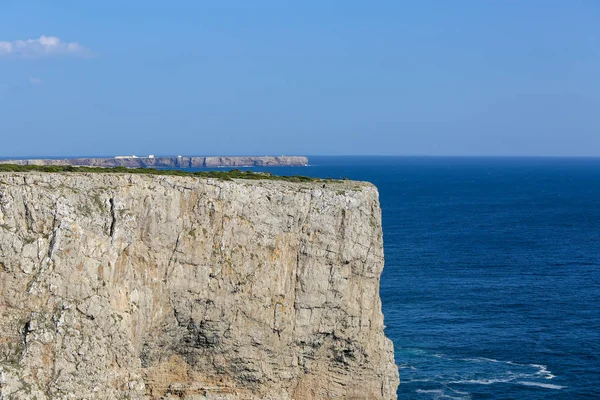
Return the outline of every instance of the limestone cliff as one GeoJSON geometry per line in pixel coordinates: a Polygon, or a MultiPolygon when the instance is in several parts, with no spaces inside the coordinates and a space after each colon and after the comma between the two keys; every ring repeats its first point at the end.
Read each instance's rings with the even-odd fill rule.
{"type": "Polygon", "coordinates": [[[381,219],[376,187],[361,182],[293,183],[278,181],[225,181],[187,177],[120,174],[32,173],[0,173],[0,399],[374,399],[395,399],[398,380],[391,342],[384,335],[378,283],[383,266],[381,219]]]}

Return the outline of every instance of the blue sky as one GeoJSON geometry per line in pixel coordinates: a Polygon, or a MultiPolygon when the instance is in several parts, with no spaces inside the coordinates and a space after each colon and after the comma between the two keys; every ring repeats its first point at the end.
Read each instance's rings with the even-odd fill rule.
{"type": "Polygon", "coordinates": [[[138,154],[202,154],[534,155],[600,156],[600,4],[597,0],[449,1],[230,1],[60,1],[0,0],[0,157],[138,154]]]}

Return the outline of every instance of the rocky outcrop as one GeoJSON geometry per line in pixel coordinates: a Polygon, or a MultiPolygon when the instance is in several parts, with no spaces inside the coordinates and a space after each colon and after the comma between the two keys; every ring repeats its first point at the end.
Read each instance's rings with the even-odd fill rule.
{"type": "Polygon", "coordinates": [[[385,337],[378,285],[383,266],[381,219],[377,190],[371,184],[347,181],[296,183],[277,181],[222,181],[204,178],[123,174],[31,173],[0,173],[0,399],[299,399],[395,399],[398,380],[391,341],[385,337]]]}
{"type": "Polygon", "coordinates": [[[117,167],[140,168],[204,168],[227,167],[270,166],[304,166],[308,165],[308,158],[301,156],[247,156],[225,157],[179,157],[130,157],[108,158],[81,158],[47,159],[5,160],[0,160],[0,164],[32,165],[45,166],[69,166],[117,167]]]}

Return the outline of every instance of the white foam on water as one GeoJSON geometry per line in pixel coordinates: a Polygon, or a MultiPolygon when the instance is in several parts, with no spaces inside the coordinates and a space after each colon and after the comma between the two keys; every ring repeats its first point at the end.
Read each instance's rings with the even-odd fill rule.
{"type": "Polygon", "coordinates": [[[540,387],[542,388],[558,390],[565,388],[565,386],[543,383],[528,381],[520,381],[516,383],[526,386],[540,387]]]}
{"type": "Polygon", "coordinates": [[[454,389],[448,386],[444,386],[453,392],[457,394],[469,396],[470,398],[470,394],[469,392],[465,392],[454,389]]]}
{"type": "Polygon", "coordinates": [[[508,361],[502,361],[494,359],[482,357],[477,357],[475,358],[468,358],[460,359],[461,361],[480,362],[502,363],[508,364],[512,364],[512,362],[508,361]]]}
{"type": "MultiPolygon", "coordinates": [[[[542,382],[555,378],[546,365],[521,363],[510,360],[506,361],[485,357],[455,358],[442,353],[429,354],[427,356],[450,361],[449,370],[445,376],[439,376],[428,379],[421,379],[405,380],[404,383],[414,383],[421,382],[438,383],[443,389],[418,389],[415,393],[429,394],[431,399],[458,399],[467,400],[471,399],[471,394],[467,391],[461,391],[452,388],[453,385],[492,385],[497,384],[520,385],[545,389],[560,390],[563,386],[542,382]]],[[[408,364],[403,364],[402,369],[414,369],[408,364]]],[[[411,349],[413,353],[419,353],[418,349],[411,349]]],[[[458,386],[463,390],[465,390],[464,386],[458,386]]]]}
{"type": "Polygon", "coordinates": [[[506,383],[510,382],[515,379],[513,378],[510,378],[506,379],[474,379],[460,380],[448,382],[450,384],[464,384],[485,385],[489,385],[497,383],[506,383]]]}
{"type": "Polygon", "coordinates": [[[417,368],[413,366],[405,364],[398,364],[398,368],[403,369],[417,370],[417,368]]]}
{"type": "Polygon", "coordinates": [[[466,400],[470,399],[470,396],[466,397],[457,397],[451,396],[447,394],[442,390],[438,389],[426,390],[422,389],[418,389],[414,392],[421,394],[431,394],[433,395],[433,399],[441,399],[462,400],[466,400]]]}
{"type": "Polygon", "coordinates": [[[544,379],[552,379],[555,377],[547,368],[547,366],[538,364],[528,364],[531,366],[539,369],[539,371],[535,374],[538,375],[542,375],[544,379]]]}
{"type": "Polygon", "coordinates": [[[422,355],[426,355],[427,353],[425,350],[417,348],[403,348],[399,350],[403,353],[410,354],[422,355]]]}
{"type": "Polygon", "coordinates": [[[511,381],[519,379],[523,379],[528,378],[528,379],[537,378],[537,376],[533,374],[529,373],[517,373],[510,371],[509,370],[507,374],[507,378],[510,382],[511,381]]]}
{"type": "Polygon", "coordinates": [[[480,363],[486,362],[503,364],[512,366],[523,367],[527,368],[528,367],[539,370],[533,373],[529,373],[523,372],[519,373],[511,371],[508,371],[509,376],[513,378],[541,378],[550,380],[556,377],[551,371],[549,371],[546,365],[538,364],[523,364],[512,361],[503,361],[490,358],[480,357],[470,358],[459,359],[462,361],[466,361],[480,363]]]}

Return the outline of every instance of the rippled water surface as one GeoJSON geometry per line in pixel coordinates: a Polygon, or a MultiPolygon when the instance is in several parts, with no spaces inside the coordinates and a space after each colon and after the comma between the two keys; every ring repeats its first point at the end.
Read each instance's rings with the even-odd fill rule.
{"type": "Polygon", "coordinates": [[[310,157],[311,167],[269,169],[275,173],[369,180],[378,186],[382,203],[386,262],[381,289],[387,334],[394,342],[401,380],[399,399],[600,399],[600,159],[504,158],[310,157]]]}

